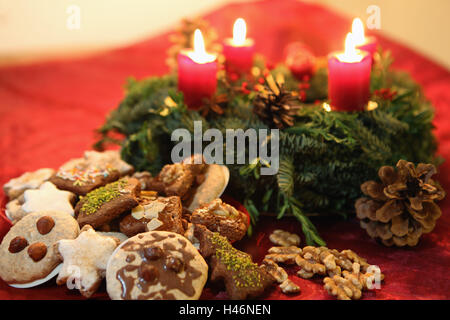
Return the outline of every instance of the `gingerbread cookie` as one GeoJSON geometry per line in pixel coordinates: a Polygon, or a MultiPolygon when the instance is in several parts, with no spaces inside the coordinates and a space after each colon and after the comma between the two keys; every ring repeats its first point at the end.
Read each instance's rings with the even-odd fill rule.
{"type": "Polygon", "coordinates": [[[42,183],[43,183],[49,179],[55,174],[55,170],[48,168],[44,168],[33,172],[27,172],[16,178],[12,179],[3,186],[4,191],[7,196],[11,200],[15,199],[24,193],[25,190],[32,189],[36,189],[40,187],[42,183]]]}
{"type": "Polygon", "coordinates": [[[26,190],[23,195],[7,204],[6,213],[9,219],[14,223],[15,223],[31,212],[48,211],[57,211],[64,212],[72,216],[74,215],[74,210],[72,204],[75,200],[76,196],[70,192],[57,189],[55,185],[47,181],[42,184],[38,189],[30,190],[26,190]]]}
{"type": "Polygon", "coordinates": [[[150,185],[152,179],[152,175],[148,172],[147,171],[143,171],[141,172],[135,172],[131,177],[136,179],[140,181],[141,185],[141,190],[147,190],[150,185]]]}
{"type": "Polygon", "coordinates": [[[151,231],[134,236],[120,245],[113,254],[108,262],[106,275],[107,291],[111,299],[118,300],[182,299],[189,300],[199,299],[207,279],[208,267],[203,258],[187,239],[180,235],[172,232],[158,231],[151,231]]]}
{"type": "Polygon", "coordinates": [[[78,195],[84,195],[97,188],[105,185],[133,172],[133,167],[122,160],[118,151],[108,151],[102,152],[90,151],[86,151],[83,158],[72,159],[59,168],[55,176],[49,180],[59,188],[73,192],[78,195]]]}
{"type": "Polygon", "coordinates": [[[0,248],[0,277],[7,283],[12,285],[17,284],[24,284],[45,278],[60,264],[60,259],[53,245],[58,241],[64,239],[73,239],[77,237],[79,232],[79,226],[75,219],[71,216],[64,212],[52,211],[40,211],[42,212],[30,213],[13,226],[3,239],[0,248]]]}
{"type": "Polygon", "coordinates": [[[166,165],[162,168],[161,172],[155,177],[149,181],[148,185],[148,189],[151,190],[156,191],[167,196],[178,196],[183,199],[188,193],[194,182],[194,176],[191,170],[191,165],[186,165],[182,163],[175,163],[177,164],[166,165]]]}
{"type": "Polygon", "coordinates": [[[120,240],[109,236],[105,236],[98,233],[89,225],[85,225],[76,239],[58,241],[57,245],[57,249],[63,261],[62,267],[57,278],[57,284],[60,285],[66,284],[69,279],[75,282],[75,286],[80,292],[84,296],[88,298],[92,296],[97,290],[101,282],[105,275],[107,262],[113,252],[120,242],[120,240]]]}
{"type": "Polygon", "coordinates": [[[181,219],[182,207],[180,198],[176,196],[170,197],[157,197],[152,199],[147,197],[140,197],[138,206],[132,209],[132,213],[124,217],[120,223],[120,231],[129,236],[133,236],[139,233],[156,230],[161,231],[168,231],[183,234],[184,230],[181,219]]]}
{"type": "Polygon", "coordinates": [[[246,215],[232,206],[221,201],[221,199],[216,199],[204,205],[197,209],[192,213],[191,220],[192,224],[200,224],[206,226],[210,231],[218,232],[222,235],[228,238],[229,241],[233,242],[242,239],[246,233],[248,226],[248,219],[246,215]]]}
{"type": "Polygon", "coordinates": [[[122,179],[99,188],[92,191],[82,198],[77,204],[75,208],[75,211],[77,215],[77,220],[81,227],[88,224],[95,228],[98,228],[110,222],[115,218],[138,205],[137,197],[138,197],[140,190],[140,185],[139,181],[133,178],[124,178],[122,179]]]}
{"type": "Polygon", "coordinates": [[[257,264],[253,262],[250,255],[233,247],[227,239],[216,232],[212,232],[201,225],[195,225],[195,236],[200,240],[200,251],[203,257],[207,258],[211,269],[211,281],[223,280],[225,285],[226,291],[230,299],[236,300],[240,300],[248,298],[254,298],[263,294],[266,288],[271,286],[275,282],[275,278],[264,268],[260,268],[257,264]]]}

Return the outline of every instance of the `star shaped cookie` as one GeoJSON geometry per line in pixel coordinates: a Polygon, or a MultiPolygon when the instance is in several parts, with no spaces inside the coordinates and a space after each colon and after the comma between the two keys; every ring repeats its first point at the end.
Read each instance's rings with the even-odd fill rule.
{"type": "Polygon", "coordinates": [[[75,240],[60,240],[57,244],[57,248],[63,261],[63,264],[57,279],[57,285],[67,284],[69,289],[78,289],[82,295],[88,298],[97,290],[100,285],[102,280],[105,276],[107,261],[121,241],[113,237],[105,236],[97,233],[91,226],[87,225],[82,228],[80,235],[75,240]]]}
{"type": "Polygon", "coordinates": [[[29,189],[36,189],[43,183],[49,179],[55,174],[55,170],[48,168],[43,168],[33,172],[27,172],[16,178],[12,179],[3,186],[4,191],[11,201],[23,194],[23,192],[29,189]]]}
{"type": "Polygon", "coordinates": [[[21,209],[27,213],[43,211],[59,211],[67,213],[74,216],[74,210],[72,204],[73,199],[74,201],[75,195],[70,192],[57,189],[55,185],[50,182],[44,182],[38,189],[32,190],[26,190],[24,193],[24,201],[21,209]]]}

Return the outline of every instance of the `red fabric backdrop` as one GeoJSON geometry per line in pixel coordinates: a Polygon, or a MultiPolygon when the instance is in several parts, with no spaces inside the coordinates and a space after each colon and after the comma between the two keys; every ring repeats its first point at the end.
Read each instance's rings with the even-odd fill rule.
{"type": "MultiPolygon", "coordinates": [[[[25,66],[9,67],[0,69],[0,185],[24,172],[44,167],[57,167],[70,158],[81,156],[83,150],[90,149],[95,139],[94,129],[102,124],[107,113],[118,105],[124,94],[122,87],[127,77],[133,76],[139,79],[151,75],[161,75],[167,71],[164,61],[169,43],[166,33],[138,44],[88,58],[68,61],[53,61],[25,66]]],[[[364,299],[450,299],[450,241],[449,237],[450,209],[450,196],[441,203],[443,213],[434,232],[425,236],[416,248],[385,248],[369,238],[355,220],[347,221],[314,221],[329,247],[341,250],[349,248],[368,258],[370,263],[379,265],[387,277],[381,289],[363,294],[364,299]]],[[[256,50],[273,62],[281,61],[284,46],[292,41],[302,41],[311,46],[317,55],[324,55],[333,50],[341,48],[351,24],[351,19],[336,14],[321,6],[286,0],[282,1],[265,1],[228,5],[205,16],[212,26],[216,27],[221,38],[228,36],[233,22],[238,15],[247,21],[250,36],[256,40],[256,50]]],[[[436,107],[435,132],[440,142],[439,154],[448,161],[440,168],[439,179],[449,194],[450,188],[450,129],[447,125],[450,112],[450,75],[449,71],[410,49],[383,36],[378,35],[381,45],[392,52],[396,59],[395,67],[409,72],[423,87],[427,96],[436,107]]],[[[239,246],[253,254],[256,260],[260,260],[270,245],[268,236],[274,228],[282,228],[294,232],[301,233],[300,225],[291,218],[276,222],[269,218],[263,218],[257,228],[254,236],[241,242],[239,246]]],[[[0,299],[42,299],[81,298],[77,292],[72,292],[51,282],[38,288],[21,290],[12,288],[0,281],[0,299]]],[[[284,296],[277,287],[263,298],[272,299],[329,299],[319,280],[309,281],[297,278],[293,269],[291,279],[302,287],[302,294],[294,296],[284,296]]],[[[212,287],[205,290],[202,299],[225,298],[226,294],[212,287]]],[[[0,219],[0,237],[6,232],[8,225],[0,219]]],[[[95,298],[108,298],[103,289],[95,298]]],[[[4,204],[3,192],[0,196],[4,204]]]]}

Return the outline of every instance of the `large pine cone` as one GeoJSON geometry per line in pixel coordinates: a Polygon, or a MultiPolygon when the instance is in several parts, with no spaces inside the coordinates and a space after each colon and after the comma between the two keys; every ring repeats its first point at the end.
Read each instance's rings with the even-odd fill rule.
{"type": "Polygon", "coordinates": [[[430,178],[437,172],[435,165],[420,163],[416,168],[412,162],[401,160],[396,165],[397,170],[390,166],[384,166],[380,168],[378,174],[382,183],[367,181],[361,185],[361,190],[367,197],[363,197],[357,200],[355,204],[357,216],[360,220],[360,224],[372,238],[379,238],[384,245],[393,246],[416,246],[422,233],[430,233],[434,229],[437,219],[441,216],[441,211],[435,201],[445,198],[445,193],[438,183],[430,178]]]}

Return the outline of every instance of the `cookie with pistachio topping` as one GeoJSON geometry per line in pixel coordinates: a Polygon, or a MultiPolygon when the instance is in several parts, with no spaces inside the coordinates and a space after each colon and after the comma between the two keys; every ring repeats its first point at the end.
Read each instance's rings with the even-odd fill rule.
{"type": "Polygon", "coordinates": [[[200,252],[207,261],[212,271],[210,278],[212,281],[223,280],[225,285],[226,291],[230,299],[239,300],[258,297],[263,294],[266,289],[275,283],[275,279],[264,268],[260,268],[257,264],[253,262],[250,255],[235,248],[231,245],[227,238],[216,232],[212,232],[202,225],[195,225],[194,235],[200,242],[200,252]]]}
{"type": "Polygon", "coordinates": [[[140,183],[137,179],[131,178],[124,178],[96,189],[90,192],[85,196],[81,197],[75,208],[75,212],[77,216],[77,220],[81,227],[87,224],[91,225],[94,228],[98,228],[110,222],[115,218],[138,205],[138,201],[137,198],[140,192],[140,183]]]}

